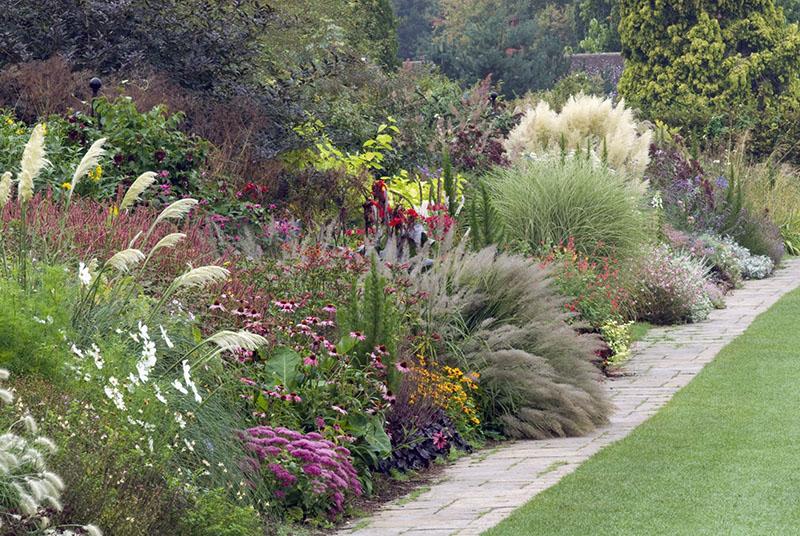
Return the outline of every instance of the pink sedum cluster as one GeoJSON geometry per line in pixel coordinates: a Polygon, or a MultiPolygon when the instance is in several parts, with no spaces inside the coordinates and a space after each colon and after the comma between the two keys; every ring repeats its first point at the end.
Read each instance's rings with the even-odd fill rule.
{"type": "Polygon", "coordinates": [[[285,503],[286,507],[300,506],[306,509],[313,504],[315,509],[323,510],[333,517],[344,510],[345,500],[349,495],[361,496],[362,488],[357,473],[351,462],[349,449],[336,445],[315,432],[305,434],[282,427],[258,426],[241,433],[246,449],[255,456],[246,461],[253,469],[260,470],[266,481],[275,483],[278,489],[271,490],[274,496],[285,503]]]}

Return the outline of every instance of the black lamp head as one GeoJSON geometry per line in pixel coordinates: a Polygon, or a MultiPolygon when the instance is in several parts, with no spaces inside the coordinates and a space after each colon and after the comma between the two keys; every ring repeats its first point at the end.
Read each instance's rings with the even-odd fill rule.
{"type": "Polygon", "coordinates": [[[89,86],[92,91],[94,97],[96,97],[99,91],[102,86],[102,83],[100,79],[96,77],[93,77],[89,82],[89,86]]]}

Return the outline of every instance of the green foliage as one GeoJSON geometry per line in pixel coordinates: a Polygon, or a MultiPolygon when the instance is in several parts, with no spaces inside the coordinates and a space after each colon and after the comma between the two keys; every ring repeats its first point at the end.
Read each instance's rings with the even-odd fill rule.
{"type": "Polygon", "coordinates": [[[438,0],[393,0],[393,4],[398,23],[397,27],[399,46],[399,58],[404,59],[416,59],[421,51],[427,47],[431,39],[433,31],[433,20],[439,12],[438,0]]]}
{"type": "Polygon", "coordinates": [[[252,506],[242,506],[231,502],[224,489],[215,489],[202,494],[193,506],[181,520],[182,533],[194,536],[259,536],[263,534],[263,526],[257,513],[252,506]]]}
{"type": "Polygon", "coordinates": [[[650,118],[661,119],[672,125],[681,125],[698,140],[703,136],[714,138],[752,127],[754,134],[751,150],[767,154],[778,144],[793,145],[800,132],[796,115],[800,107],[800,68],[795,60],[800,52],[800,33],[796,26],[788,25],[772,0],[725,1],[678,1],[663,5],[645,0],[624,0],[620,5],[621,21],[620,30],[626,67],[619,85],[620,93],[634,106],[641,108],[650,118]]]}
{"type": "Polygon", "coordinates": [[[442,19],[435,29],[429,56],[450,76],[469,82],[491,75],[503,83],[503,90],[507,95],[522,94],[530,90],[545,89],[566,72],[568,66],[564,53],[565,46],[574,45],[574,10],[569,6],[552,4],[542,7],[523,0],[507,0],[500,2],[442,2],[442,19]]]}
{"type": "Polygon", "coordinates": [[[507,243],[520,250],[545,253],[557,244],[565,244],[572,239],[577,252],[595,259],[602,257],[624,258],[632,255],[649,239],[651,224],[649,212],[644,209],[641,190],[638,185],[628,181],[601,165],[595,165],[578,157],[566,159],[561,165],[556,159],[522,161],[515,167],[495,170],[485,178],[492,202],[498,213],[507,243]]]}
{"type": "Polygon", "coordinates": [[[631,347],[633,341],[631,331],[634,321],[624,323],[616,320],[607,320],[600,328],[601,335],[608,346],[612,353],[609,362],[616,365],[621,363],[630,357],[631,347]]]}
{"type": "Polygon", "coordinates": [[[479,250],[491,245],[503,243],[503,226],[496,209],[493,205],[489,191],[483,180],[477,180],[471,187],[467,202],[467,214],[470,232],[470,243],[475,249],[479,250]]]}
{"type": "Polygon", "coordinates": [[[63,346],[63,327],[68,324],[69,309],[65,306],[72,300],[74,288],[65,286],[66,278],[64,270],[59,267],[46,269],[44,276],[46,292],[25,293],[13,280],[0,278],[0,365],[15,374],[28,375],[37,375],[52,381],[61,381],[64,372],[63,365],[66,352],[63,346]],[[51,292],[57,288],[64,288],[62,292],[51,292]]]}
{"type": "MultiPolygon", "coordinates": [[[[144,169],[160,172],[159,180],[176,196],[197,191],[209,147],[207,142],[186,135],[179,129],[184,117],[181,113],[169,114],[163,106],[158,106],[147,112],[139,113],[130,98],[119,98],[113,101],[102,98],[95,102],[96,116],[74,115],[68,117],[54,116],[47,119],[46,148],[50,165],[44,168],[36,185],[38,190],[48,188],[64,191],[71,180],[73,172],[90,145],[101,138],[108,138],[105,147],[107,154],[96,168],[78,184],[77,193],[103,199],[115,197],[120,183],[131,183],[144,169]]],[[[10,113],[0,114],[0,169],[13,170],[17,168],[24,146],[31,134],[31,128],[15,120],[10,113]]]]}
{"type": "Polygon", "coordinates": [[[583,51],[596,53],[616,51],[620,50],[620,40],[618,31],[619,19],[619,3],[613,0],[580,0],[577,4],[579,26],[578,33],[585,36],[578,44],[583,51]]]}
{"type": "MultiPolygon", "coordinates": [[[[376,347],[384,346],[390,358],[394,359],[400,330],[398,310],[391,295],[386,292],[388,281],[380,272],[378,266],[377,256],[374,252],[371,261],[371,268],[363,284],[363,292],[360,296],[355,291],[347,306],[339,316],[340,327],[343,335],[352,332],[362,333],[365,339],[356,343],[356,355],[359,365],[363,368],[369,364],[369,357],[376,347]]],[[[397,372],[394,368],[394,364],[391,360],[383,364],[388,368],[390,378],[397,378],[397,372]]]]}

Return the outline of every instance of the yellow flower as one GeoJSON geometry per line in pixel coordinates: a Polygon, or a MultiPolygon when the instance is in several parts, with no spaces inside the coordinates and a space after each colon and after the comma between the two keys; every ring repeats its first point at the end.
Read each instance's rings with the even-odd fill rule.
{"type": "Polygon", "coordinates": [[[97,165],[94,170],[91,170],[88,174],[89,178],[94,182],[99,182],[99,181],[102,176],[102,171],[103,173],[102,167],[101,165],[97,165]]]}
{"type": "Polygon", "coordinates": [[[117,205],[113,205],[109,210],[111,216],[113,217],[117,217],[119,214],[119,209],[117,205]]]}
{"type": "Polygon", "coordinates": [[[23,135],[25,134],[25,130],[22,128],[20,128],[16,130],[16,135],[23,135]]]}
{"type": "Polygon", "coordinates": [[[6,124],[9,125],[14,125],[15,123],[13,119],[9,117],[7,117],[5,121],[6,124]]]}
{"type": "Polygon", "coordinates": [[[72,186],[70,182],[65,182],[61,184],[62,189],[67,190],[71,190],[72,186]]]}
{"type": "Polygon", "coordinates": [[[48,132],[48,128],[46,123],[42,123],[42,128],[44,136],[45,134],[46,136],[48,132]]]}

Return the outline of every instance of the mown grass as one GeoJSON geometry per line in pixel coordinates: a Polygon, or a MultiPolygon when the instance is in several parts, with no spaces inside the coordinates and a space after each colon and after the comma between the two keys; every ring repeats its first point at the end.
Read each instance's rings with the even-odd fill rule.
{"type": "Polygon", "coordinates": [[[484,533],[488,536],[527,535],[717,535],[800,534],[800,330],[796,329],[800,314],[800,289],[781,299],[774,307],[757,319],[745,333],[734,341],[661,411],[625,439],[603,450],[557,485],[533,499],[498,526],[484,533]]]}

